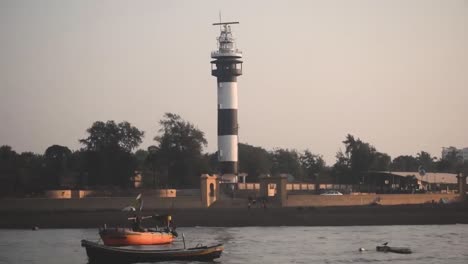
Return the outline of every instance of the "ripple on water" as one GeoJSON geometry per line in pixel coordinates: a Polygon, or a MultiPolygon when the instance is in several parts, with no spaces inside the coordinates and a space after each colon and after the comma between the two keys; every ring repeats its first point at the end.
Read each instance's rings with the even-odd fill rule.
{"type": "MultiPolygon", "coordinates": [[[[228,264],[241,263],[386,263],[424,264],[441,263],[455,264],[468,263],[468,239],[468,225],[450,225],[448,226],[380,226],[338,227],[269,227],[213,228],[207,227],[179,228],[178,231],[185,234],[187,246],[192,246],[198,243],[206,244],[225,243],[225,251],[218,263],[228,264]],[[375,252],[375,246],[387,241],[393,246],[409,246],[415,253],[408,255],[375,252]],[[359,247],[367,249],[364,253],[358,251],[359,247]]],[[[34,233],[28,230],[0,230],[0,263],[62,263],[86,263],[86,255],[84,249],[80,245],[80,239],[98,240],[97,229],[42,229],[34,233]],[[51,254],[56,257],[50,259],[51,254]]],[[[181,238],[170,247],[182,247],[181,238]]],[[[170,262],[173,263],[188,263],[186,262],[170,262]]]]}

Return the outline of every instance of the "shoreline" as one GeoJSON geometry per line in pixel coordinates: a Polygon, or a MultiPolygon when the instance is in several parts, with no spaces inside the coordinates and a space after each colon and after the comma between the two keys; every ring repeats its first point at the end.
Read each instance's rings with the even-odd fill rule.
{"type": "MultiPolygon", "coordinates": [[[[270,226],[347,226],[382,225],[435,225],[468,224],[468,205],[466,204],[429,205],[366,206],[332,207],[301,207],[279,208],[253,208],[249,210],[245,208],[217,208],[195,209],[172,209],[144,210],[141,215],[163,214],[167,213],[171,214],[177,227],[192,227],[196,226],[225,227],[270,226]]],[[[75,210],[35,211],[20,210],[16,211],[0,211],[0,229],[30,229],[35,226],[42,228],[97,228],[104,225],[124,227],[129,225],[127,217],[134,214],[115,210],[75,210]]],[[[153,224],[150,220],[142,224],[149,227],[153,224]]]]}

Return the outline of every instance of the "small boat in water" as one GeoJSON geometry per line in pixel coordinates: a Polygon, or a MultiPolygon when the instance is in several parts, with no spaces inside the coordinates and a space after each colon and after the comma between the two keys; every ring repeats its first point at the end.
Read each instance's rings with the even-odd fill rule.
{"type": "Polygon", "coordinates": [[[221,244],[210,246],[198,246],[193,248],[181,249],[157,250],[140,249],[132,248],[112,247],[85,240],[81,240],[81,246],[86,248],[87,255],[90,263],[125,263],[148,262],[168,261],[177,260],[202,261],[212,261],[212,260],[220,257],[224,249],[223,245],[221,244]]]}
{"type": "Polygon", "coordinates": [[[156,214],[148,216],[141,216],[141,212],[143,208],[143,200],[140,193],[135,200],[137,202],[138,214],[134,206],[128,206],[121,210],[126,211],[135,212],[132,217],[128,217],[128,220],[132,221],[132,228],[116,228],[118,227],[108,228],[104,223],[104,227],[99,228],[99,235],[106,246],[128,246],[159,245],[170,244],[177,236],[176,228],[172,221],[172,216],[168,214],[160,215],[156,214]],[[145,219],[154,219],[158,225],[154,229],[143,228],[141,221],[145,219]]]}
{"type": "Polygon", "coordinates": [[[385,245],[381,246],[377,246],[376,249],[377,251],[382,252],[390,252],[404,254],[411,254],[412,252],[410,248],[402,247],[392,247],[385,245]]]}
{"type": "Polygon", "coordinates": [[[158,231],[145,231],[147,232],[134,231],[128,228],[104,228],[99,230],[99,234],[104,244],[108,246],[116,246],[139,245],[159,245],[172,243],[177,234],[172,232],[158,231]]]}
{"type": "Polygon", "coordinates": [[[127,219],[132,221],[132,228],[107,228],[106,224],[104,227],[99,229],[99,234],[104,244],[108,246],[118,246],[141,245],[160,245],[172,243],[177,234],[175,226],[173,224],[171,216],[167,214],[159,215],[156,214],[148,216],[141,216],[141,212],[143,207],[143,201],[142,196],[140,193],[136,199],[138,211],[132,206],[128,206],[123,209],[123,211],[131,211],[135,212],[133,216],[127,219]],[[158,225],[162,227],[162,228],[157,227],[153,229],[142,228],[141,222],[145,219],[154,219],[158,225]]]}

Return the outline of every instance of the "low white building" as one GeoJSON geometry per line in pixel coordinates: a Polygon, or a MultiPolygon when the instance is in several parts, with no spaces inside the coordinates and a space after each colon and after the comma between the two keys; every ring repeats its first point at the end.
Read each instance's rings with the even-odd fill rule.
{"type": "Polygon", "coordinates": [[[457,184],[457,174],[451,173],[438,173],[428,172],[423,175],[422,175],[417,172],[388,172],[395,175],[406,177],[409,176],[413,176],[417,178],[420,182],[432,183],[437,184],[457,184]]]}

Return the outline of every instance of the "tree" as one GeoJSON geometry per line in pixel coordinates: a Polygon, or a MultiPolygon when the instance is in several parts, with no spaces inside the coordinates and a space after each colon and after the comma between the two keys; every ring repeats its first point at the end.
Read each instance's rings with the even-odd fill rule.
{"type": "Polygon", "coordinates": [[[86,152],[84,158],[89,177],[89,183],[93,185],[118,185],[123,187],[128,186],[130,178],[134,174],[137,163],[134,156],[130,152],[139,146],[145,133],[125,121],[117,124],[113,121],[102,122],[98,121],[93,123],[92,127],[87,130],[89,137],[78,141],[85,146],[84,151],[86,152]]]}
{"type": "Polygon", "coordinates": [[[0,173],[9,173],[16,169],[18,155],[11,147],[7,145],[4,145],[0,147],[0,173]]]}
{"type": "Polygon", "coordinates": [[[419,164],[418,160],[415,157],[406,155],[401,155],[403,156],[399,156],[394,159],[393,160],[389,168],[393,171],[408,172],[414,172],[418,170],[419,164]]]}
{"type": "Polygon", "coordinates": [[[18,194],[24,192],[35,192],[43,190],[48,182],[44,179],[45,173],[45,161],[43,156],[41,155],[30,152],[24,152],[20,154],[16,153],[10,146],[0,146],[0,194],[18,194]]]}
{"type": "Polygon", "coordinates": [[[144,133],[131,125],[130,123],[125,121],[117,124],[113,120],[105,122],[99,121],[94,122],[91,128],[87,129],[89,136],[85,139],[78,140],[79,142],[85,145],[85,149],[89,151],[116,150],[130,152],[141,144],[144,133]]]}
{"type": "Polygon", "coordinates": [[[47,178],[49,187],[55,188],[60,186],[60,177],[67,172],[69,164],[68,165],[72,152],[68,147],[57,145],[52,145],[46,149],[44,155],[46,163],[47,178]]]}
{"type": "Polygon", "coordinates": [[[0,187],[1,193],[12,193],[17,191],[18,187],[19,176],[18,167],[18,155],[10,146],[4,145],[0,147],[0,180],[1,178],[0,187]]]}
{"type": "Polygon", "coordinates": [[[459,171],[460,164],[463,164],[463,157],[459,155],[456,149],[457,148],[451,147],[452,150],[448,152],[445,156],[435,163],[435,166],[439,172],[446,172],[457,173],[457,171],[459,171]]]}
{"type": "Polygon", "coordinates": [[[263,148],[241,143],[239,143],[239,171],[248,174],[247,180],[250,182],[258,182],[258,177],[262,174],[266,174],[270,172],[272,165],[268,152],[263,148]]]}
{"type": "Polygon", "coordinates": [[[88,172],[86,160],[87,156],[87,151],[83,150],[76,150],[78,151],[73,151],[69,159],[69,169],[73,172],[75,173],[76,181],[77,186],[80,187],[86,186],[88,183],[88,172]]]}
{"type": "Polygon", "coordinates": [[[427,172],[434,171],[434,163],[436,159],[436,158],[431,156],[428,152],[422,151],[419,153],[418,153],[416,158],[419,164],[427,172]]]}
{"type": "Polygon", "coordinates": [[[349,176],[351,173],[351,163],[349,155],[340,150],[340,151],[337,152],[336,157],[336,161],[331,170],[331,176],[335,178],[335,182],[338,183],[343,184],[347,184],[354,183],[353,179],[349,176]]]}
{"type": "Polygon", "coordinates": [[[305,150],[303,154],[300,155],[299,159],[306,178],[311,179],[317,180],[316,177],[318,175],[324,170],[325,166],[325,162],[322,157],[321,155],[312,154],[309,150],[305,150]]]}
{"type": "Polygon", "coordinates": [[[350,164],[352,181],[355,183],[365,181],[362,177],[363,173],[369,171],[373,161],[376,150],[373,146],[367,143],[363,142],[359,139],[355,140],[352,135],[348,134],[345,141],[343,141],[346,147],[346,154],[348,154],[350,158],[350,164]]]}
{"type": "MultiPolygon", "coordinates": [[[[160,156],[161,154],[158,147],[153,145],[147,148],[147,154],[144,163],[144,167],[148,170],[151,175],[151,181],[146,181],[147,184],[151,184],[152,187],[155,188],[157,187],[157,175],[161,175],[166,171],[161,171],[164,167],[163,160],[160,156]]],[[[161,177],[158,181],[162,181],[161,177]]]]}
{"type": "Polygon", "coordinates": [[[388,154],[379,152],[375,152],[374,155],[372,163],[370,169],[374,171],[388,171],[390,167],[391,162],[391,158],[388,154]]]}
{"type": "Polygon", "coordinates": [[[303,180],[303,175],[298,153],[294,150],[282,149],[277,149],[270,153],[272,164],[272,168],[271,170],[273,174],[290,174],[296,179],[303,180]]]}
{"type": "Polygon", "coordinates": [[[136,151],[134,155],[135,158],[137,163],[137,169],[139,170],[143,170],[145,166],[145,164],[149,154],[149,151],[141,149],[140,149],[136,151]]]}
{"type": "Polygon", "coordinates": [[[179,115],[171,113],[166,113],[160,123],[161,127],[158,134],[154,139],[158,144],[158,153],[157,157],[160,159],[159,168],[160,171],[166,171],[168,176],[168,183],[175,187],[195,187],[199,185],[199,178],[202,173],[207,170],[207,160],[202,156],[202,151],[207,142],[202,131],[197,128],[192,124],[182,119],[179,115]]]}
{"type": "Polygon", "coordinates": [[[461,172],[464,176],[468,176],[468,160],[464,160],[460,167],[460,174],[461,172]]]}
{"type": "Polygon", "coordinates": [[[337,155],[337,162],[333,168],[332,173],[336,178],[340,178],[340,182],[343,182],[342,178],[346,173],[350,179],[343,180],[347,183],[363,183],[369,181],[365,177],[371,170],[376,171],[384,171],[389,170],[391,158],[388,154],[384,153],[378,152],[374,146],[359,139],[355,139],[352,135],[348,134],[343,142],[345,145],[346,149],[345,153],[340,151],[337,155]]]}
{"type": "Polygon", "coordinates": [[[19,182],[18,188],[28,193],[33,192],[35,193],[43,190],[50,186],[50,184],[47,180],[49,175],[47,173],[47,165],[45,157],[43,155],[37,154],[30,152],[23,152],[18,156],[19,182]]]}

